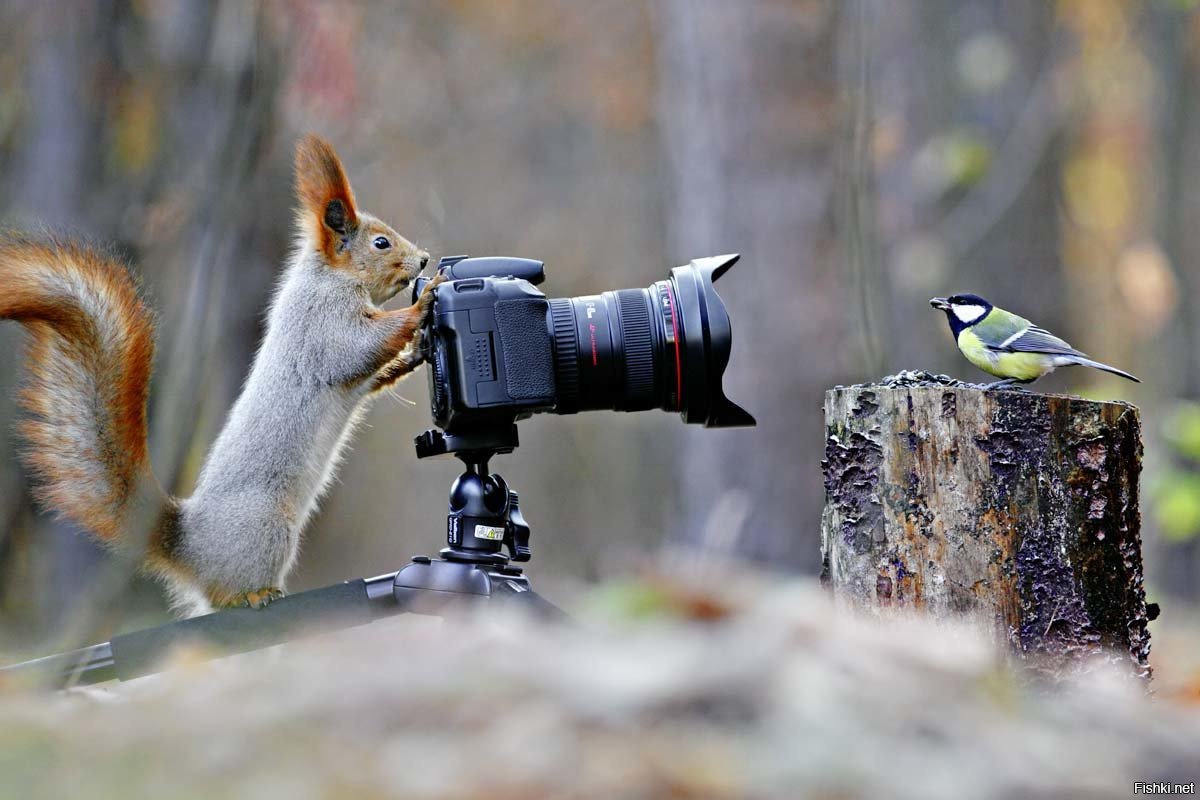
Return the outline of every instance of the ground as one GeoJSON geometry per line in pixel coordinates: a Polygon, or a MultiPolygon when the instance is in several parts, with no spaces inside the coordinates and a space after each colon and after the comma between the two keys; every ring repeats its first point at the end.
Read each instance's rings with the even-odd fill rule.
{"type": "Polygon", "coordinates": [[[212,663],[179,653],[170,672],[148,679],[58,694],[10,685],[0,689],[0,797],[179,798],[243,797],[568,798],[896,798],[1130,797],[1135,781],[1200,781],[1200,705],[1196,701],[1198,640],[1188,632],[1160,637],[1171,666],[1156,659],[1156,694],[1102,666],[1067,685],[1036,686],[976,631],[902,616],[866,620],[836,608],[818,584],[745,576],[717,594],[650,578],[567,598],[577,623],[569,627],[543,627],[523,618],[493,615],[446,622],[410,616],[212,663]]]}

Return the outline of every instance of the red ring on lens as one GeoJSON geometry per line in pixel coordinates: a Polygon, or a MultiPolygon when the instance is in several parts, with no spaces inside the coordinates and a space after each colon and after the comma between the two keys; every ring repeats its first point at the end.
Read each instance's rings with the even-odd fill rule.
{"type": "Polygon", "coordinates": [[[675,308],[676,303],[671,284],[664,281],[665,285],[667,302],[670,313],[673,332],[675,355],[676,389],[676,399],[678,408],[682,408],[682,369],[679,331],[675,308]]]}

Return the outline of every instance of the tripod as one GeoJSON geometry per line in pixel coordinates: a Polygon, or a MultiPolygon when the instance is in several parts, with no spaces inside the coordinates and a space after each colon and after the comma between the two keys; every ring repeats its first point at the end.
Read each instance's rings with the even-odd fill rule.
{"type": "Polygon", "coordinates": [[[437,614],[447,602],[456,603],[465,598],[493,597],[514,600],[552,618],[563,613],[531,589],[529,580],[515,564],[531,560],[530,530],[519,508],[519,497],[499,474],[488,474],[488,463],[496,454],[511,453],[518,443],[515,424],[502,429],[487,429],[465,434],[430,430],[418,437],[416,443],[418,459],[454,453],[463,463],[466,470],[453,482],[449,495],[446,542],[438,560],[419,555],[395,575],[393,592],[398,602],[414,613],[437,614]]]}
{"type": "Polygon", "coordinates": [[[261,609],[235,608],[114,637],[110,641],[1,668],[1,674],[56,680],[63,684],[84,684],[136,678],[159,671],[161,658],[176,645],[199,645],[214,657],[265,648],[308,635],[363,625],[382,618],[407,613],[443,616],[458,608],[488,600],[519,605],[548,620],[564,620],[567,615],[535,592],[518,564],[530,560],[530,530],[521,513],[518,496],[499,474],[488,474],[488,463],[496,454],[511,453],[518,443],[515,423],[507,426],[453,434],[430,430],[416,438],[417,458],[454,454],[466,467],[452,484],[449,493],[446,542],[437,559],[418,555],[399,571],[367,579],[362,578],[286,596],[261,609]]]}

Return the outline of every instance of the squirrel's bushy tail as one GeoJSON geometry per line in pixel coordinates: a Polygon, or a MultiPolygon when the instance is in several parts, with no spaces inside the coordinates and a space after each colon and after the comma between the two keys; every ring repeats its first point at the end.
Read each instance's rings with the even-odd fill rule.
{"type": "Polygon", "coordinates": [[[5,233],[0,234],[0,316],[22,323],[29,332],[27,381],[18,399],[27,416],[18,427],[25,444],[24,461],[35,477],[37,495],[46,505],[112,545],[129,544],[130,524],[162,528],[161,513],[173,505],[151,476],[147,440],[147,401],[154,349],[153,320],[129,272],[119,260],[71,240],[5,233]]]}

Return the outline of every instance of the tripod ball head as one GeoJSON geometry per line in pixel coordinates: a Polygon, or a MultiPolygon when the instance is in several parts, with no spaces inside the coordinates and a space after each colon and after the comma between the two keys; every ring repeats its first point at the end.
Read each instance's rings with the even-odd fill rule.
{"type": "Polygon", "coordinates": [[[447,522],[447,547],[442,554],[447,559],[485,564],[506,564],[510,561],[523,562],[531,558],[529,543],[530,530],[520,511],[518,495],[498,473],[488,474],[488,462],[495,450],[461,450],[454,453],[464,463],[465,471],[455,479],[449,491],[447,522]],[[499,551],[506,546],[508,550],[507,557],[499,551]]]}
{"type": "Polygon", "coordinates": [[[474,554],[490,554],[499,552],[505,539],[509,496],[509,491],[506,482],[498,475],[485,475],[468,465],[468,469],[455,480],[450,489],[447,540],[451,548],[474,554]]]}

